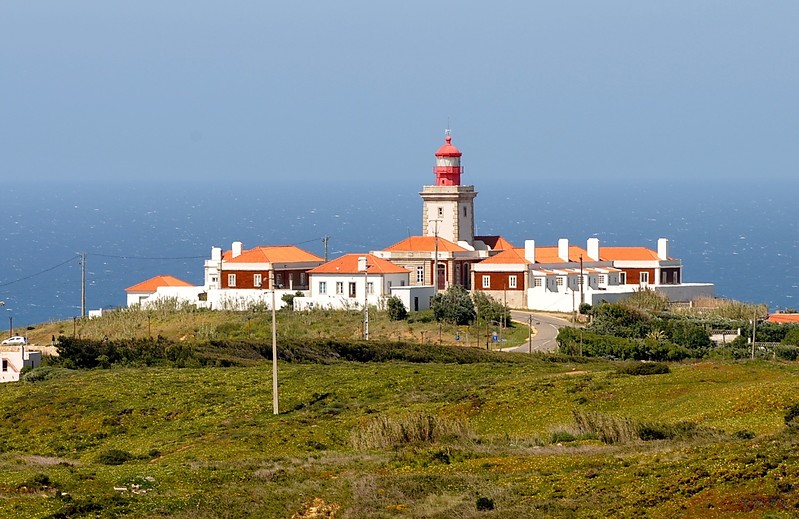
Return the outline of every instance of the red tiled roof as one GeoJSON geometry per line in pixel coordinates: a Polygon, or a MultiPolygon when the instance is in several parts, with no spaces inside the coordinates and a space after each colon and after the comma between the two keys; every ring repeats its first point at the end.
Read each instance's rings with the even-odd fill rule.
{"type": "MultiPolygon", "coordinates": [[[[559,246],[546,246],[544,247],[535,247],[535,255],[536,263],[561,263],[566,261],[558,256],[559,246]]],[[[568,250],[569,261],[574,262],[579,262],[582,255],[584,261],[590,261],[587,254],[587,251],[577,246],[571,245],[568,250]]]]}
{"type": "Polygon", "coordinates": [[[501,236],[475,236],[476,241],[481,241],[493,250],[506,250],[515,248],[511,243],[501,236]]]}
{"type": "Polygon", "coordinates": [[[323,264],[308,271],[309,274],[363,274],[363,272],[358,270],[358,258],[366,256],[368,265],[367,272],[370,274],[409,274],[408,270],[389,261],[370,254],[348,254],[323,264]]]}
{"type": "Polygon", "coordinates": [[[323,262],[324,259],[311,253],[292,245],[287,245],[283,246],[262,246],[243,251],[238,257],[232,258],[232,251],[226,251],[223,255],[223,261],[231,263],[288,263],[311,262],[323,262]]]}
{"type": "Polygon", "coordinates": [[[769,315],[768,322],[779,323],[799,323],[799,314],[785,314],[778,313],[769,315]]]}
{"type": "Polygon", "coordinates": [[[512,248],[511,249],[505,250],[495,255],[480,262],[482,264],[530,264],[524,257],[525,249],[512,248]]]}
{"type": "MultiPolygon", "coordinates": [[[[386,248],[385,251],[410,252],[427,251],[432,252],[436,250],[436,238],[433,236],[412,236],[386,248]]],[[[444,238],[438,237],[438,250],[448,252],[456,252],[467,251],[464,248],[444,238]]]]}
{"type": "Polygon", "coordinates": [[[643,247],[602,247],[600,250],[600,260],[605,261],[655,261],[659,259],[657,253],[653,250],[643,247]]]}
{"type": "Polygon", "coordinates": [[[192,284],[169,275],[160,275],[127,288],[126,287],[126,292],[155,292],[159,287],[174,286],[193,286],[192,284]]]}

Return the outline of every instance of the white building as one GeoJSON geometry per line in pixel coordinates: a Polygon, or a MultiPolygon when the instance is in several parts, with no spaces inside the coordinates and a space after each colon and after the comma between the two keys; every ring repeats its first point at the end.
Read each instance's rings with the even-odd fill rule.
{"type": "Polygon", "coordinates": [[[146,307],[164,300],[173,300],[201,308],[231,310],[247,310],[256,306],[271,308],[273,286],[275,290],[275,306],[280,309],[285,303],[281,300],[284,294],[308,293],[308,270],[324,263],[324,259],[295,246],[262,246],[247,250],[243,248],[242,242],[234,242],[230,250],[224,251],[216,246],[211,249],[211,257],[204,263],[204,285],[196,286],[172,276],[157,276],[126,289],[128,306],[139,305],[146,307]]]}
{"type": "Polygon", "coordinates": [[[20,377],[20,372],[25,368],[33,368],[41,365],[41,353],[27,350],[24,345],[19,347],[5,346],[0,346],[0,361],[2,365],[2,371],[0,371],[0,382],[6,382],[19,381],[20,377]]]}
{"type": "Polygon", "coordinates": [[[295,309],[320,308],[345,309],[363,308],[364,302],[370,305],[381,306],[387,296],[391,295],[393,287],[408,287],[410,271],[371,254],[347,254],[308,271],[310,278],[310,294],[306,297],[294,298],[295,309]]]}
{"type": "Polygon", "coordinates": [[[665,294],[671,301],[689,301],[702,296],[714,296],[714,285],[707,283],[682,283],[682,261],[669,256],[668,239],[658,239],[658,250],[642,247],[601,247],[598,238],[589,238],[586,249],[571,245],[566,238],[560,239],[557,246],[537,247],[534,240],[526,240],[524,249],[510,249],[473,266],[474,289],[483,291],[512,307],[547,311],[572,312],[583,303],[594,305],[603,301],[614,302],[636,291],[649,288],[665,294]]]}

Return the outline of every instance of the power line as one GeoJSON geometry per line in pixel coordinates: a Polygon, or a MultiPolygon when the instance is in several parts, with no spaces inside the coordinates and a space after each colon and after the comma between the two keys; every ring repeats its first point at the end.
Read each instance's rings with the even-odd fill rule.
{"type": "Polygon", "coordinates": [[[139,256],[117,255],[100,254],[92,253],[87,253],[87,255],[92,256],[108,258],[121,259],[144,260],[177,260],[198,259],[202,259],[208,256],[193,256],[171,257],[147,257],[139,256]]]}
{"type": "Polygon", "coordinates": [[[79,254],[71,257],[67,260],[54,266],[24,277],[11,281],[3,283],[0,283],[0,287],[4,287],[33,278],[51,271],[56,269],[71,262],[80,257],[79,254]]]}

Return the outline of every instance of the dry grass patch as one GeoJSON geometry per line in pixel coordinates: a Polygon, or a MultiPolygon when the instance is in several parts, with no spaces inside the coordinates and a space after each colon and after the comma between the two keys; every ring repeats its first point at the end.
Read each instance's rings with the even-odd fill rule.
{"type": "Polygon", "coordinates": [[[415,412],[396,416],[380,415],[371,419],[364,425],[355,429],[350,436],[350,441],[353,447],[359,450],[368,450],[394,448],[411,444],[428,443],[434,443],[442,439],[459,440],[470,440],[475,436],[464,420],[453,419],[422,412],[415,412]]]}

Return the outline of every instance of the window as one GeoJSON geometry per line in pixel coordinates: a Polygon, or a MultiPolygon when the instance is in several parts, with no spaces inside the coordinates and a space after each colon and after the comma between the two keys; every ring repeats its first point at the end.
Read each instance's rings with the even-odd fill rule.
{"type": "Polygon", "coordinates": [[[356,283],[354,282],[349,282],[348,287],[348,294],[350,298],[352,298],[356,297],[356,283]]]}
{"type": "Polygon", "coordinates": [[[2,371],[4,372],[8,371],[8,360],[6,359],[2,359],[2,371]]]}
{"type": "Polygon", "coordinates": [[[598,274],[598,283],[601,284],[605,284],[606,282],[606,277],[604,274],[600,274],[599,276],[598,274]]]}
{"type": "Polygon", "coordinates": [[[256,287],[260,287],[262,284],[262,274],[254,274],[253,277],[253,286],[256,287]]]}
{"type": "Polygon", "coordinates": [[[424,267],[422,266],[417,266],[416,269],[416,279],[417,283],[423,284],[424,282],[424,267]]]}
{"type": "Polygon", "coordinates": [[[537,287],[541,287],[543,283],[542,280],[543,279],[539,277],[535,277],[537,278],[534,278],[534,286],[537,287]]]}
{"type": "Polygon", "coordinates": [[[300,285],[305,286],[306,284],[306,273],[302,272],[301,274],[300,272],[300,285]]]}
{"type": "Polygon", "coordinates": [[[439,217],[443,216],[443,209],[442,207],[438,207],[438,215],[439,217]]]}
{"type": "Polygon", "coordinates": [[[564,278],[562,277],[557,277],[556,280],[556,285],[559,286],[563,286],[564,284],[564,278]]]}
{"type": "Polygon", "coordinates": [[[482,276],[482,288],[486,289],[491,287],[490,279],[491,280],[490,276],[486,275],[482,276]]]}
{"type": "Polygon", "coordinates": [[[236,274],[228,274],[228,286],[231,287],[235,287],[236,285],[236,274]]]}
{"type": "Polygon", "coordinates": [[[324,282],[319,282],[319,293],[322,294],[327,294],[327,283],[323,281],[324,282]]]}
{"type": "Polygon", "coordinates": [[[641,272],[640,277],[640,282],[641,284],[648,283],[649,281],[649,272],[641,272]]]}
{"type": "Polygon", "coordinates": [[[467,207],[465,206],[463,206],[463,216],[466,217],[467,215],[467,207]]]}
{"type": "Polygon", "coordinates": [[[336,294],[339,295],[343,295],[344,291],[343,284],[343,282],[336,282],[336,294]]]}
{"type": "Polygon", "coordinates": [[[508,280],[509,284],[509,288],[517,288],[517,276],[515,275],[511,275],[508,280]]]}
{"type": "Polygon", "coordinates": [[[619,284],[624,285],[622,284],[626,284],[626,272],[622,272],[620,273],[619,274],[619,284]]]}
{"type": "Polygon", "coordinates": [[[277,273],[276,276],[276,282],[277,288],[282,288],[283,284],[283,277],[282,273],[277,273]]]}
{"type": "Polygon", "coordinates": [[[368,282],[367,285],[367,293],[370,294],[374,294],[374,283],[372,282],[368,282]]]}

